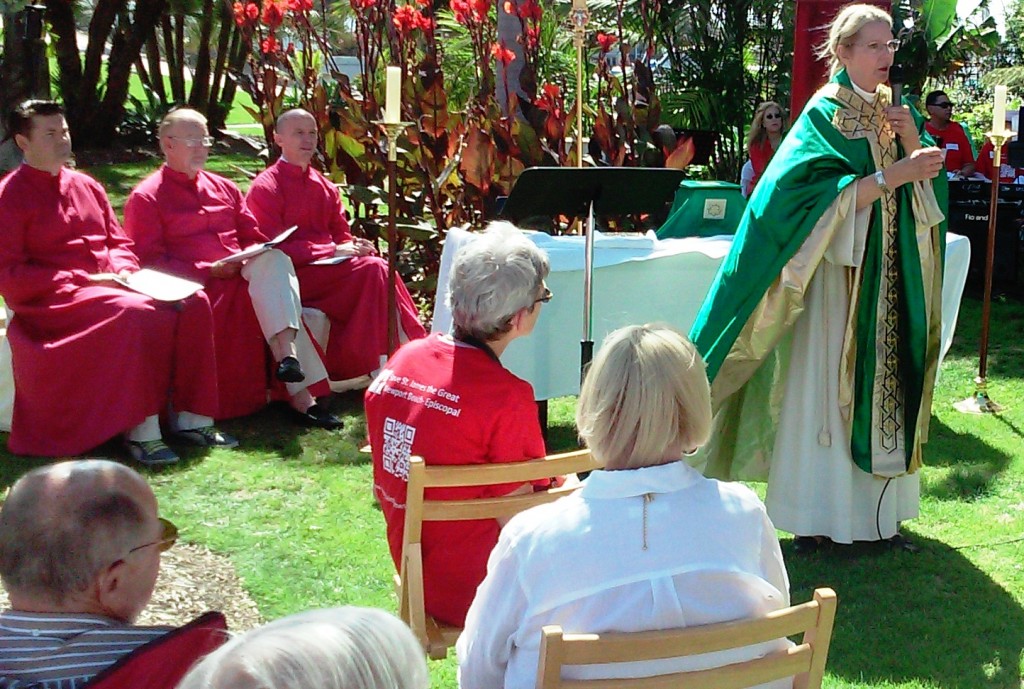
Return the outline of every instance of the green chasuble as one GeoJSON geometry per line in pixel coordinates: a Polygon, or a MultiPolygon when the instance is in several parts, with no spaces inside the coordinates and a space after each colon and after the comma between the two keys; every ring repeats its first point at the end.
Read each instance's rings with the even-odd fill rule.
{"type": "MultiPolygon", "coordinates": [[[[813,96],[775,154],[750,199],[731,248],[691,330],[691,338],[706,360],[716,414],[714,436],[705,453],[707,475],[723,478],[764,479],[771,453],[784,382],[788,366],[788,340],[793,325],[804,310],[804,296],[838,228],[850,220],[858,180],[899,160],[904,153],[882,112],[892,98],[889,88],[882,84],[873,105],[856,93],[843,70],[813,96]]],[[[907,184],[885,193],[871,207],[860,265],[849,267],[847,281],[850,306],[838,372],[839,405],[849,438],[819,440],[823,444],[848,441],[853,462],[864,471],[889,477],[915,471],[920,464],[920,444],[925,441],[939,348],[942,255],[944,250],[945,175],[930,183],[907,184]]],[[[923,147],[932,144],[916,112],[923,147]]]]}

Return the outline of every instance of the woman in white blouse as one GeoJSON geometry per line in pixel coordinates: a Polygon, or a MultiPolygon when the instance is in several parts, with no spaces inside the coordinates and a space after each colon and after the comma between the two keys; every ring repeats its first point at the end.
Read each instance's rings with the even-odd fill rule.
{"type": "MultiPolygon", "coordinates": [[[[685,627],[758,616],[789,605],[788,579],[775,531],[759,498],[745,486],[707,479],[680,459],[707,442],[711,427],[710,393],[703,360],[686,337],[665,325],[623,327],[607,336],[587,376],[579,398],[576,418],[580,435],[604,470],[592,473],[581,490],[554,503],[534,508],[515,517],[504,527],[457,644],[460,688],[467,689],[528,689],[535,686],[541,627],[558,623],[568,632],[638,631],[685,627]]],[[[685,668],[712,667],[762,655],[788,641],[780,640],[764,646],[670,661],[576,668],[571,678],[647,676],[685,668]]]]}

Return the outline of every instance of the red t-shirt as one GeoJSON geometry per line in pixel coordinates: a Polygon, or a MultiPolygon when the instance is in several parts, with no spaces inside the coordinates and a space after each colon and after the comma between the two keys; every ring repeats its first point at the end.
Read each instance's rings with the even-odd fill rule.
{"type": "Polygon", "coordinates": [[[756,185],[774,154],[776,150],[772,147],[770,139],[766,136],[762,141],[751,145],[748,150],[749,157],[753,168],[753,175],[747,193],[748,197],[756,185]]]}
{"type": "Polygon", "coordinates": [[[975,162],[971,145],[961,125],[951,121],[945,130],[936,129],[930,121],[925,123],[925,129],[932,137],[941,140],[942,146],[946,151],[945,165],[948,172],[959,172],[965,165],[975,162]]]}
{"type": "MultiPolygon", "coordinates": [[[[979,153],[976,168],[978,172],[982,174],[991,181],[993,180],[994,152],[994,147],[991,141],[986,141],[979,153]]],[[[1024,168],[1014,168],[1007,164],[1008,158],[1008,145],[1004,144],[1001,150],[1000,171],[999,179],[1000,183],[1007,184],[1014,183],[1017,178],[1024,175],[1024,168]]]]}
{"type": "MultiPolygon", "coordinates": [[[[422,456],[427,464],[483,464],[520,461],[542,457],[545,452],[532,386],[508,371],[483,350],[435,335],[407,343],[394,355],[365,394],[365,409],[373,460],[374,491],[385,516],[389,546],[397,568],[400,562],[410,455],[422,456]]],[[[422,534],[426,612],[444,622],[461,626],[477,588],[485,576],[487,558],[497,541],[500,525],[494,520],[424,523],[422,534]]],[[[500,496],[515,490],[520,484],[506,484],[481,488],[432,489],[427,496],[433,499],[468,499],[500,496]]]]}

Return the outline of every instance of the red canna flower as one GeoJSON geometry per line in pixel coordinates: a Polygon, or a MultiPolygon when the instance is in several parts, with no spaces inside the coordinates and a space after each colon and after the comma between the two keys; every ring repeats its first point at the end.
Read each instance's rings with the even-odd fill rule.
{"type": "Polygon", "coordinates": [[[271,29],[275,29],[281,25],[284,19],[287,6],[287,0],[266,0],[264,5],[261,19],[263,24],[271,29]]]}
{"type": "Polygon", "coordinates": [[[276,52],[280,48],[275,36],[271,35],[262,41],[261,45],[261,49],[264,54],[270,54],[276,52]]]}
{"type": "Polygon", "coordinates": [[[466,26],[469,22],[469,16],[470,10],[468,0],[451,0],[450,7],[454,15],[455,20],[460,24],[466,26]]]}
{"type": "Polygon", "coordinates": [[[423,15],[412,5],[404,5],[396,8],[392,18],[392,22],[400,36],[404,37],[409,35],[414,30],[419,29],[427,31],[433,28],[433,21],[423,15]]]}
{"type": "Polygon", "coordinates": [[[481,23],[487,19],[488,13],[491,6],[490,0],[470,0],[470,3],[473,9],[474,18],[481,23]]]}
{"type": "Polygon", "coordinates": [[[491,49],[491,55],[503,65],[506,66],[515,59],[515,52],[501,44],[493,43],[491,49]]]}
{"type": "Polygon", "coordinates": [[[233,5],[233,14],[236,25],[241,26],[246,22],[246,7],[240,2],[235,2],[233,5]]]}
{"type": "Polygon", "coordinates": [[[527,0],[519,6],[518,12],[519,17],[525,20],[531,20],[538,23],[541,20],[543,11],[539,3],[535,0],[527,0]]]}
{"type": "Polygon", "coordinates": [[[260,12],[258,4],[251,2],[246,5],[245,11],[247,18],[247,20],[251,23],[256,21],[260,12]]]}
{"type": "Polygon", "coordinates": [[[618,40],[616,36],[599,32],[596,37],[601,49],[602,53],[607,53],[618,40]]]}
{"type": "Polygon", "coordinates": [[[353,9],[357,11],[365,11],[370,9],[376,6],[378,0],[350,0],[350,3],[353,9]]]}
{"type": "Polygon", "coordinates": [[[313,6],[313,0],[288,0],[288,6],[290,10],[298,12],[308,12],[312,10],[313,6]]]}

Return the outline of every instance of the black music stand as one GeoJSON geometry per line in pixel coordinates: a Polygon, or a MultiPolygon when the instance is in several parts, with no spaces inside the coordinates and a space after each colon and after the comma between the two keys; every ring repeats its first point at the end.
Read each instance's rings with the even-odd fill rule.
{"type": "Polygon", "coordinates": [[[583,337],[581,341],[581,383],[593,355],[592,314],[592,285],[595,218],[657,211],[673,200],[676,191],[686,176],[683,171],[674,169],[609,167],[591,168],[535,167],[526,170],[519,176],[501,212],[501,217],[516,223],[532,217],[561,215],[579,218],[587,216],[584,271],[583,317],[583,337]]]}

